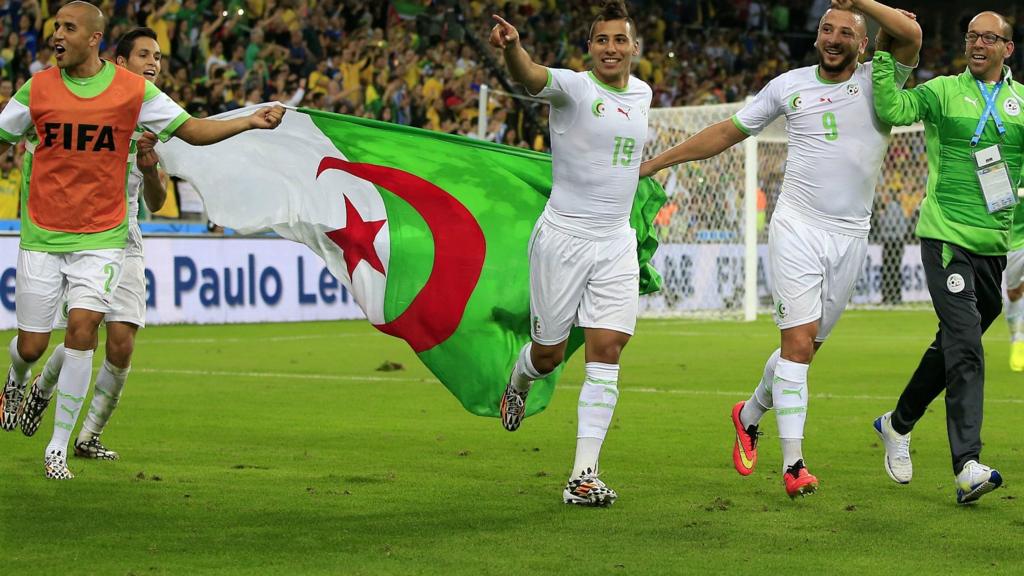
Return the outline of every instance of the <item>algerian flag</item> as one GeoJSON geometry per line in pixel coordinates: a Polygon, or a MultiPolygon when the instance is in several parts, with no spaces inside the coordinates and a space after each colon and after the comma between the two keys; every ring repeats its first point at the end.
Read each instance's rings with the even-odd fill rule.
{"type": "MultiPolygon", "coordinates": [[[[517,356],[530,334],[527,242],[551,189],[551,161],[546,154],[396,125],[303,109],[288,111],[277,130],[253,130],[209,147],[192,147],[175,138],[157,148],[167,172],[190,181],[202,195],[211,221],[247,233],[270,231],[310,247],[352,294],[375,328],[405,340],[442,383],[474,414],[496,416],[501,396],[517,356]]],[[[638,235],[642,293],[657,290],[661,279],[648,263],[657,246],[651,224],[666,196],[657,184],[646,178],[637,191],[631,222],[638,235]]],[[[535,385],[528,399],[528,415],[542,410],[550,400],[557,373],[535,385]]],[[[250,114],[251,107],[219,116],[225,118],[250,114]]],[[[570,351],[580,344],[580,334],[575,334],[570,351]]]]}

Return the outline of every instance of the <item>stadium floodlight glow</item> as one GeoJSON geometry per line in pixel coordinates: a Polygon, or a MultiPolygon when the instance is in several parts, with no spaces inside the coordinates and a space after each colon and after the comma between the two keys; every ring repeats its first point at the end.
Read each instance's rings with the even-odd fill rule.
{"type": "Polygon", "coordinates": [[[668,54],[668,57],[671,59],[675,58],[675,54],[674,51],[670,51],[668,54]]]}

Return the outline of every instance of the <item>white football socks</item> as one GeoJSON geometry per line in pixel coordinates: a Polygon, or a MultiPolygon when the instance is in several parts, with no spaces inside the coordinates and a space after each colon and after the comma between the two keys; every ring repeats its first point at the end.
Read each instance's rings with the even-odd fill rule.
{"type": "Polygon", "coordinates": [[[131,367],[119,368],[105,360],[97,376],[92,401],[79,435],[79,441],[88,441],[93,436],[101,435],[112,413],[117,406],[128,375],[131,367]]]}
{"type": "Polygon", "coordinates": [[[31,367],[34,363],[26,362],[17,351],[18,337],[16,334],[12,339],[9,345],[9,352],[14,379],[19,385],[23,385],[29,373],[31,367]]]}
{"type": "Polygon", "coordinates": [[[64,354],[65,360],[59,376],[57,385],[54,432],[45,452],[48,455],[57,451],[66,456],[71,434],[76,424],[88,390],[91,377],[93,350],[84,350],[66,349],[64,354]]]}
{"type": "Polygon", "coordinates": [[[777,363],[772,391],[773,403],[776,414],[779,435],[782,446],[784,470],[802,458],[802,441],[808,403],[807,376],[809,365],[794,362],[780,358],[777,363]]]}
{"type": "Polygon", "coordinates": [[[617,385],[619,369],[618,365],[593,362],[586,362],[585,367],[585,379],[579,395],[578,416],[577,450],[571,479],[579,476],[588,470],[596,473],[601,447],[610,425],[618,397],[617,385]]]}
{"type": "Polygon", "coordinates": [[[528,342],[521,350],[518,357],[512,373],[511,380],[514,388],[519,392],[525,392],[529,390],[534,380],[543,379],[548,374],[541,374],[533,365],[531,356],[532,342],[528,342]]]}
{"type": "Polygon", "coordinates": [[[1009,301],[1006,307],[1006,317],[1008,324],[1011,343],[1024,340],[1024,298],[1020,298],[1015,301],[1009,301]]]}
{"type": "Polygon", "coordinates": [[[745,404],[740,413],[740,420],[744,428],[754,425],[758,425],[764,414],[774,406],[772,395],[776,366],[780,358],[781,349],[777,348],[769,357],[764,367],[762,378],[751,397],[745,404]]]}
{"type": "Polygon", "coordinates": [[[65,347],[62,342],[54,350],[50,357],[44,365],[38,385],[41,393],[47,398],[51,396],[56,386],[63,364],[65,356],[65,347]]]}

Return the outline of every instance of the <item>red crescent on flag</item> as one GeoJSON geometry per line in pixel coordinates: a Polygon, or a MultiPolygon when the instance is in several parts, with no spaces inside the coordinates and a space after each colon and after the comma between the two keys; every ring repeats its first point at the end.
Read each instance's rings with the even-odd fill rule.
{"type": "Polygon", "coordinates": [[[431,231],[434,243],[434,257],[432,270],[425,284],[406,309],[396,318],[389,322],[374,326],[380,331],[403,339],[418,353],[428,350],[448,339],[459,326],[469,299],[480,277],[486,252],[485,237],[474,216],[457,200],[445,190],[422,178],[398,169],[373,164],[353,163],[338,158],[326,157],[321,160],[316,177],[328,170],[340,170],[384,188],[410,204],[421,216],[431,231]]]}

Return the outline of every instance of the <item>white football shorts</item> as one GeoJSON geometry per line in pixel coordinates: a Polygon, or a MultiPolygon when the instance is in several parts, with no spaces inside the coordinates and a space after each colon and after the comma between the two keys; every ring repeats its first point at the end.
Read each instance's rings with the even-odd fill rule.
{"type": "Polygon", "coordinates": [[[867,239],[836,233],[809,225],[795,218],[780,216],[771,220],[769,234],[769,261],[775,321],[781,330],[820,321],[816,341],[823,342],[831,332],[851,298],[855,283],[863,268],[868,246],[867,239]]]}
{"type": "Polygon", "coordinates": [[[544,345],[555,345],[567,339],[571,326],[608,329],[632,335],[636,324],[639,294],[639,269],[635,233],[628,229],[620,235],[608,239],[590,240],[563,233],[541,220],[534,229],[529,251],[530,272],[531,334],[534,341],[544,345]]]}
{"type": "Polygon", "coordinates": [[[68,309],[81,308],[106,314],[113,310],[114,293],[120,280],[124,257],[124,249],[104,249],[64,253],[53,253],[19,250],[16,277],[16,314],[19,329],[29,332],[51,333],[54,320],[66,296],[68,309]]]}
{"type": "Polygon", "coordinates": [[[1004,276],[1007,288],[1012,289],[1016,288],[1024,284],[1024,249],[1009,252],[1007,255],[1007,262],[1004,276]]]}
{"type": "MultiPolygon", "coordinates": [[[[125,258],[120,280],[114,294],[112,310],[105,315],[104,322],[124,322],[140,327],[145,327],[146,297],[146,284],[144,264],[144,257],[136,255],[129,255],[125,258]]],[[[64,305],[60,307],[53,325],[53,329],[63,329],[67,327],[68,302],[66,297],[61,299],[64,305]]]]}

